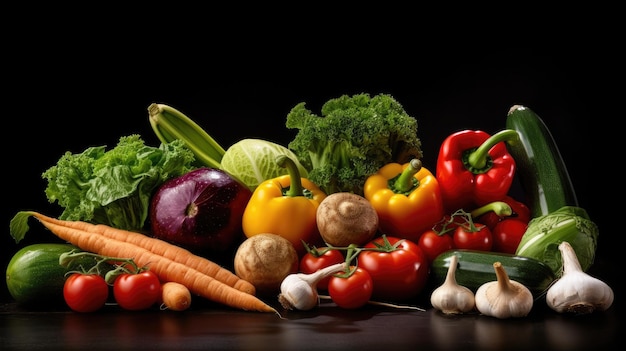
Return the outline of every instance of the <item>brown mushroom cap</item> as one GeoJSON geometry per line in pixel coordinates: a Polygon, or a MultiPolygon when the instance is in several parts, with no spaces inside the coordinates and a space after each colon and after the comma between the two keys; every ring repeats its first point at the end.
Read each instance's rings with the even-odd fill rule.
{"type": "Polygon", "coordinates": [[[319,231],[324,241],[328,244],[335,246],[344,247],[351,244],[362,245],[373,239],[378,229],[379,220],[377,213],[369,201],[362,196],[353,193],[343,192],[339,192],[328,195],[319,205],[316,218],[319,231]]]}

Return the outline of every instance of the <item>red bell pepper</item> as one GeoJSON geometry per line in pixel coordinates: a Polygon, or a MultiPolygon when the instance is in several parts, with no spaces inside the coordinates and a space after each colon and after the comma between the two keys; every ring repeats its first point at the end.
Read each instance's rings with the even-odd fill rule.
{"type": "Polygon", "coordinates": [[[505,129],[491,136],[486,132],[479,130],[464,130],[449,135],[442,143],[438,156],[436,168],[436,177],[440,186],[444,206],[449,213],[462,208],[469,210],[503,198],[507,195],[513,181],[516,166],[513,157],[509,154],[504,141],[518,138],[517,131],[510,129],[505,129]]]}
{"type": "MultiPolygon", "coordinates": [[[[500,200],[510,206],[510,211],[507,213],[498,213],[497,211],[491,210],[483,213],[477,217],[477,221],[488,226],[492,231],[497,223],[505,219],[515,219],[523,222],[528,223],[530,219],[530,209],[523,202],[519,201],[508,195],[500,200]]],[[[472,213],[478,210],[473,210],[472,213]]]]}

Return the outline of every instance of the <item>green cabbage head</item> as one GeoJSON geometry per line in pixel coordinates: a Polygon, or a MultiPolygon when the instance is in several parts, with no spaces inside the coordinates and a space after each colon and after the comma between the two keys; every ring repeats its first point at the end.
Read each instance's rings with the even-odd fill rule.
{"type": "Polygon", "coordinates": [[[221,161],[221,168],[225,171],[237,178],[246,185],[253,191],[257,188],[259,184],[266,180],[287,174],[287,169],[276,164],[276,157],[280,155],[285,155],[295,162],[301,177],[306,178],[308,174],[307,170],[303,167],[294,153],[285,146],[269,141],[260,139],[248,138],[243,139],[232,145],[227,149],[221,161]]]}
{"type": "Polygon", "coordinates": [[[567,241],[575,251],[580,264],[583,271],[587,271],[593,264],[597,247],[599,228],[589,217],[587,212],[582,208],[574,206],[565,206],[548,214],[534,218],[529,223],[528,227],[521,240],[515,254],[540,260],[549,266],[559,278],[562,274],[562,260],[558,246],[562,241],[567,241]]]}

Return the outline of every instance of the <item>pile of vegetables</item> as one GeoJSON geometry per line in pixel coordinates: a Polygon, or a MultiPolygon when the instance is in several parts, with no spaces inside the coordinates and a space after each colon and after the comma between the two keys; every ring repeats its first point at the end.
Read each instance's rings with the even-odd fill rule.
{"type": "Polygon", "coordinates": [[[424,165],[416,122],[391,95],[371,96],[365,93],[335,98],[323,104],[320,116],[305,108],[304,102],[293,107],[286,117],[286,128],[299,130],[291,142],[284,146],[260,139],[244,139],[225,149],[188,116],[168,105],[152,103],[148,108],[150,125],[162,144],[157,147],[146,146],[139,135],[121,137],[117,146],[107,151],[105,147],[92,147],[79,154],[66,153],[42,175],[49,182],[44,194],[64,209],[58,219],[32,210],[18,212],[10,222],[10,232],[17,243],[25,237],[31,217],[69,244],[61,247],[32,247],[47,259],[24,259],[21,251],[7,268],[7,286],[20,303],[44,302],[45,289],[54,289],[75,312],[94,312],[110,300],[103,287],[122,287],[123,279],[144,278],[145,300],[126,303],[121,292],[114,302],[124,309],[147,309],[157,305],[177,312],[188,309],[193,298],[202,298],[245,311],[272,312],[314,309],[324,296],[341,308],[354,309],[369,304],[423,310],[410,304],[425,291],[430,282],[438,284],[429,297],[432,307],[447,314],[477,313],[498,318],[523,318],[541,298],[555,311],[581,314],[610,308],[614,293],[605,283],[584,273],[593,265],[599,229],[579,204],[554,140],[542,120],[530,108],[514,105],[508,113],[504,129],[493,134],[478,130],[454,131],[441,145],[434,173],[424,165]],[[521,201],[508,194],[515,175],[519,177],[527,197],[521,201]],[[90,293],[78,292],[72,282],[89,279],[90,293]],[[52,280],[39,286],[27,278],[48,274],[52,280]]]}

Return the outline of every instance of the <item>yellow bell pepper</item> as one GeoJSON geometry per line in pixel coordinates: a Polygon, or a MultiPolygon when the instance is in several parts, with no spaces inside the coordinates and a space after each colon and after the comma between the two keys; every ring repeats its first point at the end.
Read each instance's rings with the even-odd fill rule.
{"type": "Polygon", "coordinates": [[[317,245],[323,243],[317,225],[316,216],[319,205],[326,195],[318,186],[306,178],[302,178],[294,162],[287,157],[282,155],[277,158],[277,162],[288,170],[288,174],[264,181],[254,191],[244,211],[242,221],[242,229],[247,238],[262,233],[270,233],[280,235],[290,241],[300,256],[305,253],[306,249],[302,241],[308,245],[317,245]]]}
{"type": "Polygon", "coordinates": [[[417,243],[423,232],[432,228],[434,224],[441,220],[444,214],[443,200],[437,179],[429,170],[424,167],[419,159],[414,159],[405,164],[390,163],[383,166],[374,174],[367,178],[364,187],[364,196],[373,206],[379,217],[379,229],[383,234],[407,239],[417,243]]]}

